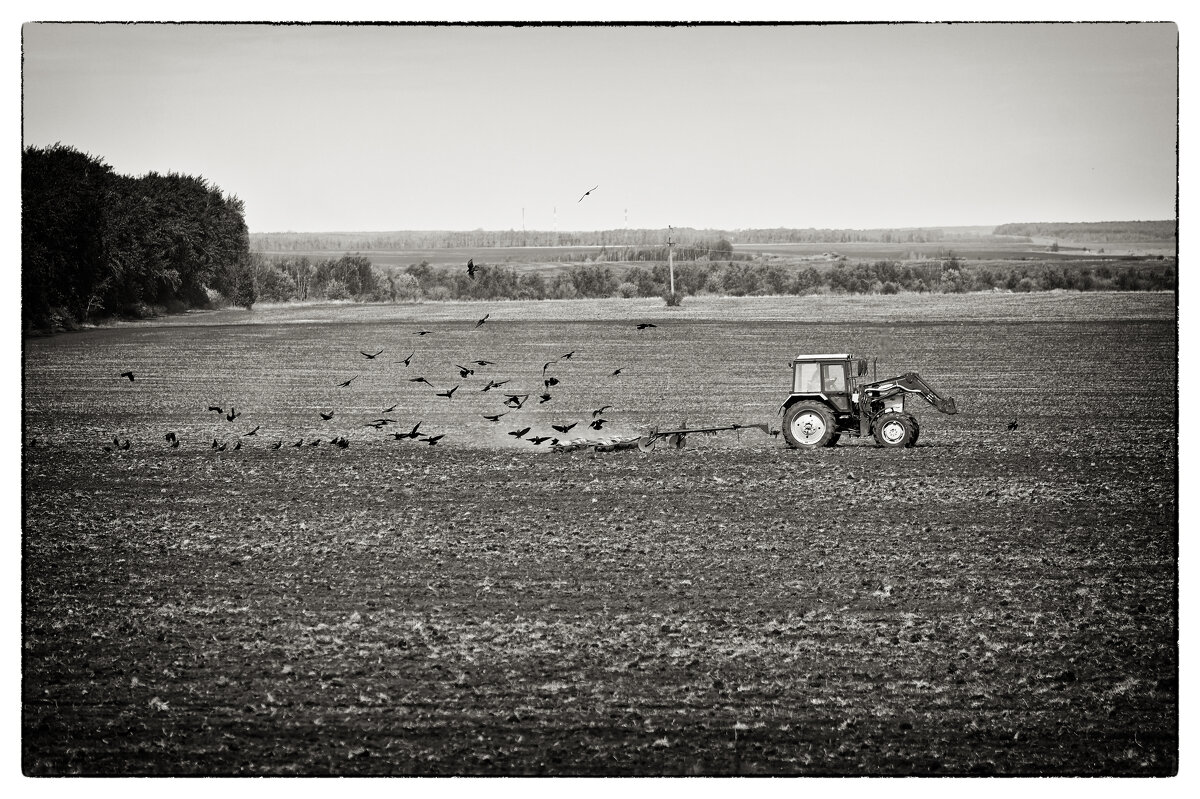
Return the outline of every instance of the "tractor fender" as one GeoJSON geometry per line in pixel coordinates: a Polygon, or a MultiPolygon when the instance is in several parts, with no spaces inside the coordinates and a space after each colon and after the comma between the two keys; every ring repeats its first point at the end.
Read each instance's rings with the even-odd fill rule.
{"type": "Polygon", "coordinates": [[[814,400],[819,401],[826,405],[832,410],[836,410],[826,394],[822,393],[802,393],[800,394],[794,394],[788,397],[779,408],[776,413],[781,414],[785,413],[787,409],[798,402],[808,400],[814,400]]]}

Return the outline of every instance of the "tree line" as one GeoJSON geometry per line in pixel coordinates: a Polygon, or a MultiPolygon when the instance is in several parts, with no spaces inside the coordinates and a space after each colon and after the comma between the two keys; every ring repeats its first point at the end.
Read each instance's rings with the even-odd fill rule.
{"type": "Polygon", "coordinates": [[[63,327],[110,314],[143,315],[153,308],[177,310],[208,305],[215,293],[234,303],[249,307],[256,299],[243,202],[200,177],[152,172],[138,178],[119,174],[103,160],[60,143],[46,148],[27,147],[22,152],[22,322],[26,329],[63,327]]]}
{"type": "Polygon", "coordinates": [[[1001,225],[994,230],[994,235],[1049,238],[1071,241],[1096,242],[1158,242],[1175,240],[1177,235],[1177,223],[1172,220],[1160,221],[1135,221],[1080,223],[1014,223],[1001,225]]]}

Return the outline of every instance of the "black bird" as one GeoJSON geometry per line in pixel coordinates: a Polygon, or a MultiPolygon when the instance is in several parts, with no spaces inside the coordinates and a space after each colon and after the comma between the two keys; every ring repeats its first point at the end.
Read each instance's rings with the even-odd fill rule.
{"type": "Polygon", "coordinates": [[[558,432],[565,434],[571,430],[578,423],[573,423],[569,425],[552,425],[552,428],[558,432]]]}
{"type": "Polygon", "coordinates": [[[429,334],[433,331],[418,331],[414,334],[420,336],[424,336],[429,334]]]}
{"type": "Polygon", "coordinates": [[[589,195],[598,188],[598,185],[594,186],[583,194],[577,202],[582,202],[582,199],[589,195]]]}
{"type": "Polygon", "coordinates": [[[444,437],[445,434],[441,434],[434,436],[430,436],[422,440],[432,446],[436,445],[440,439],[444,437]]]}
{"type": "Polygon", "coordinates": [[[654,323],[639,323],[636,327],[636,329],[641,330],[648,328],[653,328],[657,327],[654,323]]]}
{"type": "Polygon", "coordinates": [[[483,415],[483,418],[493,422],[498,422],[502,416],[507,415],[507,412],[502,414],[490,415],[483,415]]]}
{"type": "Polygon", "coordinates": [[[317,446],[321,443],[321,439],[319,438],[310,442],[308,446],[317,446]]]}
{"type": "Polygon", "coordinates": [[[279,450],[282,446],[282,439],[280,439],[276,444],[272,446],[272,450],[273,449],[279,450]]]}
{"type": "Polygon", "coordinates": [[[243,434],[245,436],[256,436],[257,432],[261,427],[261,425],[259,425],[247,433],[243,434]]]}
{"type": "Polygon", "coordinates": [[[243,414],[237,413],[235,408],[231,407],[230,411],[225,418],[231,422],[243,414]]]}
{"type": "Polygon", "coordinates": [[[415,350],[412,354],[411,352],[410,355],[401,361],[397,361],[393,363],[403,363],[406,367],[410,366],[412,358],[415,354],[415,350]]]}
{"type": "Polygon", "coordinates": [[[344,437],[340,437],[333,442],[338,448],[345,449],[349,447],[349,441],[344,437]]]}
{"type": "Polygon", "coordinates": [[[606,410],[611,408],[611,405],[606,405],[592,412],[592,417],[596,418],[606,410]]]}
{"type": "Polygon", "coordinates": [[[390,423],[396,423],[397,420],[381,417],[365,424],[364,426],[374,426],[377,430],[390,423]]]}
{"type": "Polygon", "coordinates": [[[133,371],[127,371],[120,374],[121,377],[127,377],[130,382],[134,382],[135,378],[133,371]]]}
{"type": "Polygon", "coordinates": [[[488,391],[492,388],[497,388],[502,386],[509,382],[508,380],[496,382],[496,381],[489,380],[488,384],[481,390],[484,392],[488,391]]]}
{"type": "Polygon", "coordinates": [[[559,439],[557,438],[553,438],[550,443],[551,443],[551,446],[555,446],[559,444],[559,439]]]}
{"type": "Polygon", "coordinates": [[[214,437],[211,447],[214,450],[218,448],[218,442],[214,437]]]}
{"type": "Polygon", "coordinates": [[[208,411],[214,411],[220,414],[225,413],[221,407],[211,405],[208,407],[208,411]]]}
{"type": "Polygon", "coordinates": [[[179,448],[180,444],[180,441],[176,438],[177,439],[172,439],[171,443],[171,447],[174,448],[179,448]]]}
{"type": "Polygon", "coordinates": [[[609,376],[616,376],[621,374],[622,370],[622,368],[618,368],[609,376]]]}
{"type": "Polygon", "coordinates": [[[529,394],[506,394],[507,399],[504,402],[505,405],[519,410],[522,407],[524,400],[528,398],[529,394]]]}
{"type": "Polygon", "coordinates": [[[394,411],[398,405],[394,404],[394,405],[388,408],[383,410],[382,413],[389,413],[394,411]]]}
{"type": "Polygon", "coordinates": [[[323,420],[329,421],[334,417],[335,413],[331,412],[327,414],[323,412],[319,412],[319,414],[323,420]]]}
{"type": "Polygon", "coordinates": [[[225,442],[220,444],[217,448],[217,452],[222,452],[226,450],[227,448],[227,442],[225,442]]]}
{"type": "MultiPolygon", "coordinates": [[[[118,447],[120,446],[120,442],[118,437],[114,436],[113,441],[114,446],[118,447]]],[[[215,444],[215,440],[214,438],[214,442],[215,444]]]]}
{"type": "Polygon", "coordinates": [[[484,317],[478,320],[475,326],[477,329],[484,324],[490,316],[490,313],[486,313],[484,317]]]}
{"type": "Polygon", "coordinates": [[[467,266],[468,275],[470,279],[474,279],[475,273],[478,267],[474,266],[473,259],[469,259],[467,266]]]}
{"type": "Polygon", "coordinates": [[[546,362],[543,367],[542,371],[543,377],[544,377],[547,370],[549,366],[557,362],[557,360],[554,361],[546,362]]]}
{"type": "Polygon", "coordinates": [[[384,352],[384,350],[381,350],[374,354],[369,354],[363,351],[360,351],[361,354],[368,359],[372,359],[372,360],[376,358],[384,352]]]}
{"type": "Polygon", "coordinates": [[[436,388],[433,384],[423,377],[419,377],[417,378],[409,379],[409,382],[422,382],[426,384],[436,388]]]}
{"type": "MultiPolygon", "coordinates": [[[[410,439],[417,439],[419,434],[418,429],[422,423],[420,420],[412,429],[408,434],[404,434],[404,436],[410,439]]],[[[398,436],[401,434],[397,434],[398,436]]]]}
{"type": "Polygon", "coordinates": [[[337,384],[337,387],[347,387],[355,380],[361,375],[355,375],[355,376],[341,383],[337,384]]]}
{"type": "Polygon", "coordinates": [[[604,423],[606,423],[608,420],[601,418],[590,423],[590,427],[597,430],[601,429],[604,423]]]}
{"type": "Polygon", "coordinates": [[[559,384],[560,381],[557,378],[551,377],[543,381],[546,388],[548,388],[559,384]]]}
{"type": "Polygon", "coordinates": [[[103,451],[110,453],[113,451],[112,447],[105,445],[106,446],[102,446],[103,451]]]}
{"type": "Polygon", "coordinates": [[[1017,420],[1013,420],[1008,423],[1007,428],[1009,431],[1013,431],[1017,429],[1018,425],[1017,420]]]}
{"type": "Polygon", "coordinates": [[[239,441],[235,444],[234,450],[240,450],[242,446],[242,444],[239,439],[239,441]]]}
{"type": "Polygon", "coordinates": [[[539,404],[545,403],[551,400],[552,396],[547,392],[539,396],[539,404]]]}
{"type": "Polygon", "coordinates": [[[455,364],[454,366],[459,370],[459,373],[462,378],[465,378],[475,373],[475,370],[471,369],[467,367],[455,364]]]}
{"type": "Polygon", "coordinates": [[[471,362],[472,363],[481,366],[491,365],[495,365],[495,362],[484,360],[476,360],[471,362]]]}
{"type": "Polygon", "coordinates": [[[165,434],[164,439],[169,442],[176,441],[178,436],[172,431],[165,434]]]}
{"type": "Polygon", "coordinates": [[[564,355],[560,356],[560,360],[569,360],[574,355],[575,351],[572,351],[564,355]]]}
{"type": "Polygon", "coordinates": [[[519,439],[524,437],[530,430],[530,427],[527,427],[520,430],[514,431],[509,431],[509,435],[519,439]]]}
{"type": "Polygon", "coordinates": [[[120,446],[120,450],[129,450],[131,445],[130,440],[126,439],[120,446]]]}
{"type": "Polygon", "coordinates": [[[292,445],[294,447],[299,447],[303,446],[303,439],[301,439],[292,445]]]}
{"type": "Polygon", "coordinates": [[[443,396],[451,400],[453,393],[460,387],[457,385],[453,388],[446,392],[438,392],[435,396],[443,396]]]}
{"type": "Polygon", "coordinates": [[[535,445],[540,445],[546,441],[551,437],[546,436],[544,437],[533,437],[526,439],[535,445]]]}

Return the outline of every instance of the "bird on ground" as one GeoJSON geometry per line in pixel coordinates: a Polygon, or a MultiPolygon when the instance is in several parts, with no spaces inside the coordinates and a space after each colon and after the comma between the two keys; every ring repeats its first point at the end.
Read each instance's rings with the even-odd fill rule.
{"type": "Polygon", "coordinates": [[[467,269],[468,275],[470,279],[474,279],[475,273],[478,267],[475,266],[473,262],[473,258],[470,258],[467,264],[467,269]]]}
{"type": "Polygon", "coordinates": [[[648,328],[654,328],[658,326],[652,323],[640,323],[636,325],[636,329],[641,330],[648,328]]]}
{"type": "Polygon", "coordinates": [[[234,450],[240,450],[242,446],[242,442],[238,441],[237,441],[234,447],[234,450]]]}
{"type": "Polygon", "coordinates": [[[437,444],[439,440],[443,438],[445,434],[439,434],[439,435],[427,437],[423,440],[430,445],[433,446],[437,444]]]}
{"type": "MultiPolygon", "coordinates": [[[[118,437],[114,436],[113,441],[114,446],[118,447],[120,446],[120,442],[118,437]]],[[[215,444],[215,439],[214,442],[215,444]]]]}
{"type": "Polygon", "coordinates": [[[383,410],[382,413],[389,413],[394,411],[398,406],[399,405],[395,404],[390,407],[386,409],[383,410]]]}
{"type": "Polygon", "coordinates": [[[508,434],[509,435],[519,439],[524,437],[531,430],[530,426],[522,429],[514,431],[509,431],[508,434]]]}
{"type": "Polygon", "coordinates": [[[360,351],[361,354],[368,359],[372,360],[376,358],[384,352],[382,349],[374,354],[367,353],[364,351],[360,351]]]}
{"type": "Polygon", "coordinates": [[[588,190],[581,196],[577,202],[582,202],[583,199],[597,189],[598,189],[598,185],[592,187],[592,188],[588,190]]]}
{"type": "Polygon", "coordinates": [[[606,410],[611,408],[611,405],[606,405],[592,412],[592,417],[596,418],[606,410]]]}
{"type": "Polygon", "coordinates": [[[608,420],[601,418],[590,423],[589,427],[598,430],[602,428],[603,424],[607,422],[608,420]]]}
{"type": "Polygon", "coordinates": [[[217,449],[219,445],[217,440],[214,437],[211,447],[213,450],[217,449]]]}
{"type": "Polygon", "coordinates": [[[327,414],[323,412],[319,412],[320,417],[324,420],[329,421],[335,416],[335,412],[331,412],[327,414]]]}
{"type": "Polygon", "coordinates": [[[279,439],[276,444],[272,446],[272,450],[273,449],[279,450],[282,446],[282,439],[279,439]]]}
{"type": "Polygon", "coordinates": [[[130,440],[126,439],[120,446],[120,450],[129,450],[131,446],[130,440]]]}
{"type": "Polygon", "coordinates": [[[308,446],[318,446],[321,442],[321,440],[322,439],[318,438],[310,442],[308,446]]]}
{"type": "Polygon", "coordinates": [[[1007,428],[1009,431],[1013,431],[1017,429],[1018,425],[1017,420],[1013,420],[1008,423],[1007,428]]]}
{"type": "Polygon", "coordinates": [[[554,430],[561,433],[565,434],[571,430],[578,423],[573,423],[568,425],[551,425],[554,430]]]}
{"type": "Polygon", "coordinates": [[[181,442],[176,438],[171,440],[171,448],[179,448],[181,442]]]}
{"type": "Polygon", "coordinates": [[[227,447],[227,442],[223,442],[216,448],[218,452],[221,452],[226,451],[227,447]]]}
{"type": "Polygon", "coordinates": [[[303,439],[300,439],[292,445],[291,446],[295,447],[299,447],[303,446],[303,439]]]}
{"type": "Polygon", "coordinates": [[[220,414],[225,414],[222,408],[218,406],[211,405],[208,407],[208,411],[214,411],[220,414]]]}
{"type": "Polygon", "coordinates": [[[478,320],[475,325],[476,329],[480,327],[487,321],[490,316],[490,313],[486,313],[485,316],[478,320]]]}
{"type": "Polygon", "coordinates": [[[400,361],[396,361],[393,363],[403,363],[406,367],[410,366],[412,358],[415,354],[415,350],[414,352],[404,359],[400,361]]]}
{"type": "Polygon", "coordinates": [[[109,453],[113,452],[113,448],[106,445],[103,446],[102,447],[103,451],[109,453]]]}
{"type": "Polygon", "coordinates": [[[460,377],[465,378],[475,373],[475,370],[469,368],[461,365],[453,364],[459,371],[460,377]]]}
{"type": "Polygon", "coordinates": [[[172,431],[165,434],[164,439],[169,442],[176,441],[178,436],[172,431]]]}
{"type": "Polygon", "coordinates": [[[329,443],[340,448],[345,449],[349,447],[349,441],[344,437],[340,436],[329,443]]]}
{"type": "Polygon", "coordinates": [[[237,413],[235,408],[231,407],[230,411],[225,418],[231,422],[243,414],[237,413]]]}
{"type": "Polygon", "coordinates": [[[472,363],[481,366],[491,365],[495,365],[495,363],[487,360],[476,360],[470,362],[472,363]]]}
{"type": "Polygon", "coordinates": [[[612,372],[610,376],[617,376],[621,374],[623,368],[619,368],[612,372]]]}
{"type": "Polygon", "coordinates": [[[135,378],[133,371],[127,371],[120,374],[121,377],[126,377],[130,382],[134,382],[135,378]]]}
{"type": "Polygon", "coordinates": [[[432,331],[417,331],[413,334],[420,336],[424,336],[428,335],[432,333],[432,331]]]}
{"type": "Polygon", "coordinates": [[[526,439],[535,445],[540,445],[551,438],[548,435],[543,437],[533,437],[526,439]]]}
{"type": "Polygon", "coordinates": [[[493,422],[498,422],[502,416],[507,415],[508,412],[494,415],[483,415],[483,418],[493,422]]]}
{"type": "Polygon", "coordinates": [[[547,392],[539,396],[539,404],[545,403],[551,400],[552,396],[547,392]]]}
{"type": "Polygon", "coordinates": [[[355,376],[341,383],[337,384],[337,387],[348,387],[353,381],[357,379],[360,375],[355,375],[355,376]]]}
{"type": "Polygon", "coordinates": [[[449,399],[452,399],[452,395],[459,387],[457,384],[455,387],[446,392],[438,392],[435,396],[443,396],[449,399]]]}
{"type": "Polygon", "coordinates": [[[243,436],[255,436],[262,425],[255,426],[255,428],[248,432],[243,434],[243,436]]]}
{"type": "Polygon", "coordinates": [[[436,388],[430,381],[423,377],[416,377],[418,378],[409,379],[409,382],[421,382],[436,388]]]}

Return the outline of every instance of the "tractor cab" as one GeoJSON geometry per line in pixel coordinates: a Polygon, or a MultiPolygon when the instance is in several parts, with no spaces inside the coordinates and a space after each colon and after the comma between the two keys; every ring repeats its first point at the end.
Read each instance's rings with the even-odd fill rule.
{"type": "Polygon", "coordinates": [[[857,378],[866,374],[866,359],[856,359],[849,354],[798,355],[793,361],[792,398],[806,397],[819,398],[833,406],[837,411],[845,413],[851,412],[853,399],[857,385],[857,378]]]}

